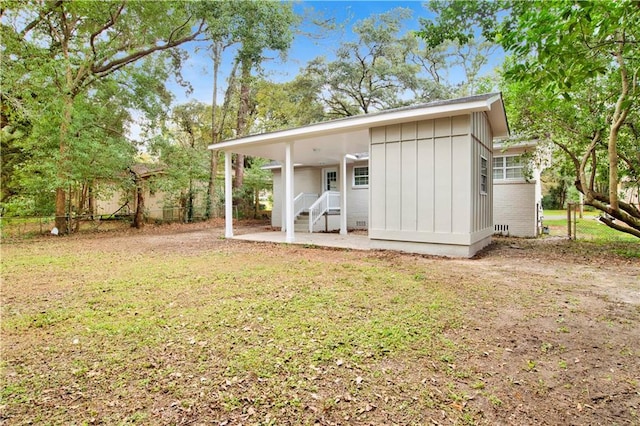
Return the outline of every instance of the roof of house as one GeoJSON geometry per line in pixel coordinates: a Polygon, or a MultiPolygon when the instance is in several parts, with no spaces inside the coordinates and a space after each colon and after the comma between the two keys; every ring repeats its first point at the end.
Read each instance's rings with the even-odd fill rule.
{"type": "Polygon", "coordinates": [[[290,129],[253,135],[209,145],[209,149],[214,149],[261,157],[284,162],[284,148],[286,143],[295,141],[294,154],[296,163],[309,164],[336,164],[344,155],[369,152],[369,128],[459,115],[475,112],[486,112],[493,130],[494,138],[503,138],[509,136],[509,128],[505,113],[502,97],[499,92],[455,99],[438,101],[327,121],[290,129]]]}
{"type": "Polygon", "coordinates": [[[136,163],[129,168],[131,172],[137,175],[138,177],[143,178],[151,176],[158,174],[164,173],[164,166],[142,163],[136,163]]]}

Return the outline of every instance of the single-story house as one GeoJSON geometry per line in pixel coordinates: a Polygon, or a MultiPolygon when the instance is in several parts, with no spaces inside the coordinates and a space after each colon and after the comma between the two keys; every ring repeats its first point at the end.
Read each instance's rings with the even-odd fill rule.
{"type": "Polygon", "coordinates": [[[541,175],[542,167],[522,155],[526,153],[531,153],[537,149],[537,141],[526,141],[522,142],[505,144],[501,142],[494,144],[493,167],[493,202],[494,230],[497,234],[519,237],[536,237],[541,234],[543,216],[541,175]]]}
{"type": "Polygon", "coordinates": [[[366,228],[373,247],[428,254],[469,257],[490,243],[494,230],[493,205],[493,175],[491,171],[494,140],[508,138],[509,130],[501,93],[492,93],[407,107],[324,122],[287,130],[249,136],[209,146],[225,153],[225,237],[233,237],[231,181],[232,177],[231,154],[238,153],[279,161],[280,169],[274,169],[274,202],[272,222],[286,232],[286,242],[295,242],[296,221],[304,217],[305,229],[313,231],[337,221],[341,235],[351,228],[366,228]]]}

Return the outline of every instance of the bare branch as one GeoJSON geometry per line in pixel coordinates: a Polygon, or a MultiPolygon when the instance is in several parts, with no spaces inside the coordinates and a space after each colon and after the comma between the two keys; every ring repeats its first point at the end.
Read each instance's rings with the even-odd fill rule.
{"type": "Polygon", "coordinates": [[[92,66],[92,73],[101,76],[107,75],[137,60],[155,52],[167,50],[187,42],[195,40],[203,31],[205,23],[201,20],[199,27],[192,34],[176,40],[169,40],[163,45],[159,45],[134,52],[121,58],[100,66],[92,66]]]}

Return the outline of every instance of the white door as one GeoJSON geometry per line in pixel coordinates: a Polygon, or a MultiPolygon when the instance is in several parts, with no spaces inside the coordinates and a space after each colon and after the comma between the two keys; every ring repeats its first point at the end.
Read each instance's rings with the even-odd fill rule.
{"type": "Polygon", "coordinates": [[[323,187],[322,192],[327,191],[338,191],[337,168],[327,168],[323,170],[323,187]]]}

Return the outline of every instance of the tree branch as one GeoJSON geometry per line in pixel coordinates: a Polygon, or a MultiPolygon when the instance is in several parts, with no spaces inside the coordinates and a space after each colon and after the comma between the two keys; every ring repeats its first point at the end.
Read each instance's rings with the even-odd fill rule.
{"type": "Polygon", "coordinates": [[[97,59],[97,53],[95,49],[95,40],[100,34],[113,26],[122,12],[126,4],[123,2],[118,9],[115,14],[110,14],[110,18],[108,22],[95,32],[91,34],[90,39],[90,45],[93,53],[94,61],[97,59]]]}
{"type": "MultiPolygon", "coordinates": [[[[192,41],[203,32],[204,25],[204,21],[201,21],[197,30],[192,34],[176,40],[169,40],[163,45],[155,46],[135,52],[101,66],[92,65],[92,73],[101,77],[109,74],[121,68],[130,63],[155,52],[162,51],[172,48],[187,42],[192,41]]],[[[174,31],[170,37],[171,38],[175,31],[174,31]]]]}
{"type": "MultiPolygon", "coordinates": [[[[609,183],[610,203],[615,210],[618,206],[617,186],[618,182],[618,162],[617,147],[618,133],[620,128],[626,120],[629,111],[629,107],[622,107],[626,100],[629,92],[629,85],[627,69],[622,54],[622,50],[625,44],[621,44],[618,51],[614,54],[620,68],[621,86],[621,91],[616,103],[609,135],[608,145],[609,167],[609,183]]],[[[620,36],[620,40],[624,42],[625,38],[624,29],[620,36]]]]}
{"type": "Polygon", "coordinates": [[[40,13],[38,17],[28,24],[25,27],[19,34],[23,40],[26,34],[34,28],[51,13],[64,2],[62,0],[58,0],[53,4],[46,10],[40,13]]]}
{"type": "Polygon", "coordinates": [[[601,216],[599,219],[600,221],[609,227],[617,230],[621,232],[627,233],[635,236],[639,238],[640,238],[640,230],[635,229],[630,227],[619,225],[617,223],[610,219],[605,216],[601,216]]]}

